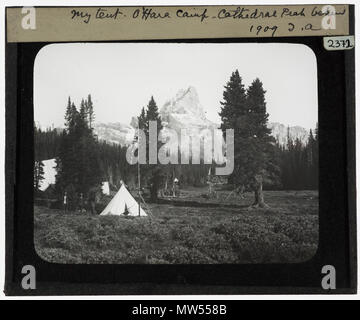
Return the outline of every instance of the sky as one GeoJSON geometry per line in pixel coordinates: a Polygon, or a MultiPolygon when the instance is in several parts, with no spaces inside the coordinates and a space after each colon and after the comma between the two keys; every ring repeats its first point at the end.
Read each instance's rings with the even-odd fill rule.
{"type": "Polygon", "coordinates": [[[209,120],[220,123],[219,114],[224,88],[230,77],[232,72],[238,69],[246,88],[257,76],[263,83],[270,121],[292,126],[298,125],[308,129],[316,127],[318,109],[316,56],[310,48],[302,44],[266,43],[219,44],[201,43],[196,44],[174,43],[69,43],[47,45],[40,50],[35,60],[34,73],[34,121],[43,128],[50,126],[63,127],[65,110],[69,95],[76,106],[90,93],[92,97],[97,122],[120,122],[129,124],[133,116],[138,116],[142,107],[146,106],[152,95],[160,108],[180,90],[192,86],[196,88],[201,103],[209,120]]]}

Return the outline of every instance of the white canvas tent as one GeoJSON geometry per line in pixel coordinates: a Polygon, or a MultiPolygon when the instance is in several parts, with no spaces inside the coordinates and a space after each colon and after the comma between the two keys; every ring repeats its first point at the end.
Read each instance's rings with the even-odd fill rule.
{"type": "MultiPolygon", "coordinates": [[[[123,184],[117,193],[102,212],[100,215],[124,215],[125,211],[127,210],[129,216],[139,216],[139,205],[129,192],[123,184]]],[[[147,216],[147,215],[140,205],[140,216],[147,216]]]]}

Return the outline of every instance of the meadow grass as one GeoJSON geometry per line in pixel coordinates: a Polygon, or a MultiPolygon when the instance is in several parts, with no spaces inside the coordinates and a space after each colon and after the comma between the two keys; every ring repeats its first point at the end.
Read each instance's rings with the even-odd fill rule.
{"type": "Polygon", "coordinates": [[[318,196],[316,191],[265,191],[265,198],[270,208],[265,209],[254,209],[250,207],[253,198],[252,194],[246,193],[243,200],[236,196],[226,197],[229,192],[218,192],[218,199],[207,199],[202,196],[202,189],[183,191],[175,206],[170,204],[148,204],[149,217],[100,216],[74,212],[65,214],[60,210],[38,207],[34,207],[35,221],[35,247],[38,254],[42,259],[55,263],[128,264],[174,264],[283,263],[303,262],[313,257],[317,250],[318,236],[318,196]],[[204,207],[190,207],[185,204],[189,200],[201,202],[204,207]],[[220,202],[220,206],[216,207],[210,205],[220,202]]]}

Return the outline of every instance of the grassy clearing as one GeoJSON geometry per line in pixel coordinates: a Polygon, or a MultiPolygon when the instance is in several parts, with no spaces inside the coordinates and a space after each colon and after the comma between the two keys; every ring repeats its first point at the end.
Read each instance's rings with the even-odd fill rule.
{"type": "MultiPolygon", "coordinates": [[[[273,263],[300,262],[310,259],[316,252],[318,240],[318,203],[317,192],[311,191],[267,191],[265,197],[270,209],[249,209],[252,199],[252,194],[245,194],[245,198],[230,197],[223,204],[231,204],[237,207],[193,207],[165,204],[150,204],[151,216],[139,218],[111,216],[103,217],[77,213],[64,214],[60,211],[41,207],[35,207],[35,245],[37,253],[45,260],[60,263],[116,263],[120,264],[133,263],[167,264],[230,263],[273,263]]],[[[225,198],[228,193],[220,192],[218,199],[206,199],[201,196],[203,189],[183,191],[179,200],[196,200],[204,204],[218,202],[225,198]]]]}

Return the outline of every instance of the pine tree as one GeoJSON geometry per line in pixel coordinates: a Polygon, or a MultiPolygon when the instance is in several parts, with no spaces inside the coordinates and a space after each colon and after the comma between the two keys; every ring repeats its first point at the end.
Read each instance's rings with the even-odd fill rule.
{"type": "Polygon", "coordinates": [[[92,103],[91,95],[89,94],[86,101],[85,102],[85,106],[86,112],[88,119],[89,128],[92,129],[93,129],[93,125],[95,118],[93,102],[92,103]]]}
{"type": "MultiPolygon", "coordinates": [[[[58,193],[61,197],[67,189],[70,184],[77,184],[77,167],[78,163],[77,156],[77,149],[75,144],[77,140],[76,133],[76,125],[78,117],[78,113],[75,105],[69,97],[67,106],[65,114],[65,129],[61,136],[61,142],[59,148],[59,153],[56,159],[57,166],[56,167],[57,174],[56,177],[56,189],[58,193]]],[[[68,195],[71,197],[73,195],[68,195]]]]}
{"type": "Polygon", "coordinates": [[[229,128],[234,129],[238,132],[241,128],[239,121],[241,121],[241,117],[246,113],[246,91],[242,82],[242,80],[237,69],[231,76],[229,81],[225,87],[225,91],[223,93],[223,101],[219,103],[222,105],[221,110],[219,114],[222,120],[221,129],[224,130],[229,128]]]}
{"type": "Polygon", "coordinates": [[[157,123],[157,134],[159,134],[163,127],[162,124],[161,118],[159,113],[158,108],[154,99],[152,95],[151,98],[148,104],[146,114],[146,122],[149,123],[149,121],[156,121],[157,123]]]}
{"type": "Polygon", "coordinates": [[[138,118],[138,128],[140,128],[140,129],[145,131],[146,133],[148,128],[146,121],[146,114],[144,106],[141,111],[141,113],[138,118]]]}
{"type": "MultiPolygon", "coordinates": [[[[239,74],[238,70],[235,70],[232,74],[228,82],[225,87],[223,94],[223,99],[220,103],[222,106],[219,114],[221,118],[221,128],[225,134],[225,129],[234,129],[234,140],[240,142],[240,137],[246,134],[246,122],[244,121],[244,117],[247,113],[246,92],[242,79],[239,74]]],[[[237,175],[237,169],[235,168],[234,172],[227,178],[229,183],[237,184],[235,180],[235,176],[237,175]]],[[[234,156],[240,153],[239,147],[241,147],[240,143],[235,143],[234,148],[234,156]]],[[[238,183],[246,183],[243,181],[238,181],[238,183]]]]}
{"type": "Polygon", "coordinates": [[[35,194],[39,193],[40,191],[40,189],[41,181],[44,180],[44,172],[43,168],[44,166],[42,161],[35,161],[34,164],[34,190],[35,194]]]}
{"type": "Polygon", "coordinates": [[[88,125],[89,121],[88,123],[87,112],[87,107],[86,107],[84,99],[82,99],[81,102],[80,106],[79,115],[82,121],[87,125],[88,125]]]}
{"type": "Polygon", "coordinates": [[[307,161],[307,188],[312,189],[316,189],[318,185],[318,159],[317,152],[318,154],[316,135],[314,136],[311,129],[310,130],[310,131],[306,147],[305,146],[306,151],[307,161]]]}
{"type": "Polygon", "coordinates": [[[84,196],[88,196],[91,190],[100,186],[102,176],[100,168],[97,140],[90,127],[90,122],[88,116],[87,108],[84,99],[81,102],[79,112],[73,102],[72,104],[69,98],[65,116],[65,121],[66,127],[63,133],[57,159],[57,169],[56,186],[58,191],[61,195],[66,191],[70,200],[71,198],[75,204],[79,194],[83,194],[84,196]]]}
{"type": "MultiPolygon", "coordinates": [[[[159,136],[160,132],[163,128],[161,118],[155,100],[152,96],[147,106],[146,111],[143,107],[138,119],[138,124],[139,128],[143,130],[146,136],[146,154],[149,155],[149,121],[157,121],[157,136],[159,136]]],[[[156,164],[149,164],[141,167],[141,174],[143,179],[146,179],[150,187],[151,200],[155,203],[158,199],[158,192],[160,188],[162,182],[163,174],[163,169],[160,165],[156,164]]],[[[158,140],[157,145],[157,155],[161,145],[161,144],[158,140]]]]}
{"type": "Polygon", "coordinates": [[[51,159],[57,157],[58,153],[59,144],[61,137],[61,132],[58,132],[58,130],[51,128],[47,128],[44,132],[41,128],[37,128],[34,123],[34,152],[35,160],[42,160],[51,159]]]}
{"type": "Polygon", "coordinates": [[[266,91],[263,88],[263,84],[257,77],[249,87],[247,91],[247,103],[250,122],[249,127],[248,135],[260,139],[266,139],[266,143],[267,141],[272,140],[271,133],[271,129],[267,127],[268,119],[269,115],[266,111],[266,107],[265,96],[266,91]]]}
{"type": "Polygon", "coordinates": [[[69,95],[68,100],[68,102],[65,115],[65,125],[68,129],[71,125],[70,124],[72,120],[72,105],[71,100],[69,95]]]}
{"type": "Polygon", "coordinates": [[[254,188],[255,199],[254,206],[264,207],[265,205],[263,193],[263,183],[279,185],[279,178],[280,172],[278,155],[275,146],[275,140],[271,135],[271,129],[267,127],[268,119],[269,115],[266,111],[265,92],[262,82],[257,78],[252,82],[247,91],[248,121],[249,128],[248,126],[249,135],[247,139],[249,143],[252,147],[252,151],[246,156],[246,151],[242,152],[243,156],[241,156],[245,161],[247,169],[248,169],[247,174],[250,185],[254,188]]]}
{"type": "Polygon", "coordinates": [[[285,146],[280,146],[278,142],[277,149],[280,157],[281,179],[282,188],[286,190],[302,190],[307,189],[316,190],[318,187],[318,163],[317,138],[317,129],[315,129],[315,136],[312,129],[309,132],[309,136],[306,142],[302,141],[298,138],[293,139],[290,134],[290,130],[288,127],[287,142],[285,146]]]}
{"type": "Polygon", "coordinates": [[[310,130],[307,145],[307,161],[308,167],[312,167],[312,166],[314,162],[314,158],[313,154],[314,148],[315,139],[313,135],[311,128],[310,130]]]}
{"type": "Polygon", "coordinates": [[[65,125],[66,129],[69,133],[73,131],[74,130],[78,114],[75,104],[72,102],[71,101],[69,96],[68,101],[68,103],[65,115],[65,125]]]}
{"type": "Polygon", "coordinates": [[[263,192],[263,186],[265,182],[274,181],[278,182],[279,168],[277,164],[277,157],[274,140],[270,135],[271,131],[267,128],[268,116],[266,112],[265,92],[259,79],[254,80],[246,92],[237,69],[232,75],[225,89],[223,96],[224,98],[223,107],[220,113],[222,124],[222,129],[234,129],[234,171],[232,177],[232,182],[238,186],[245,186],[253,190],[255,197],[254,206],[265,207],[263,192]]]}

